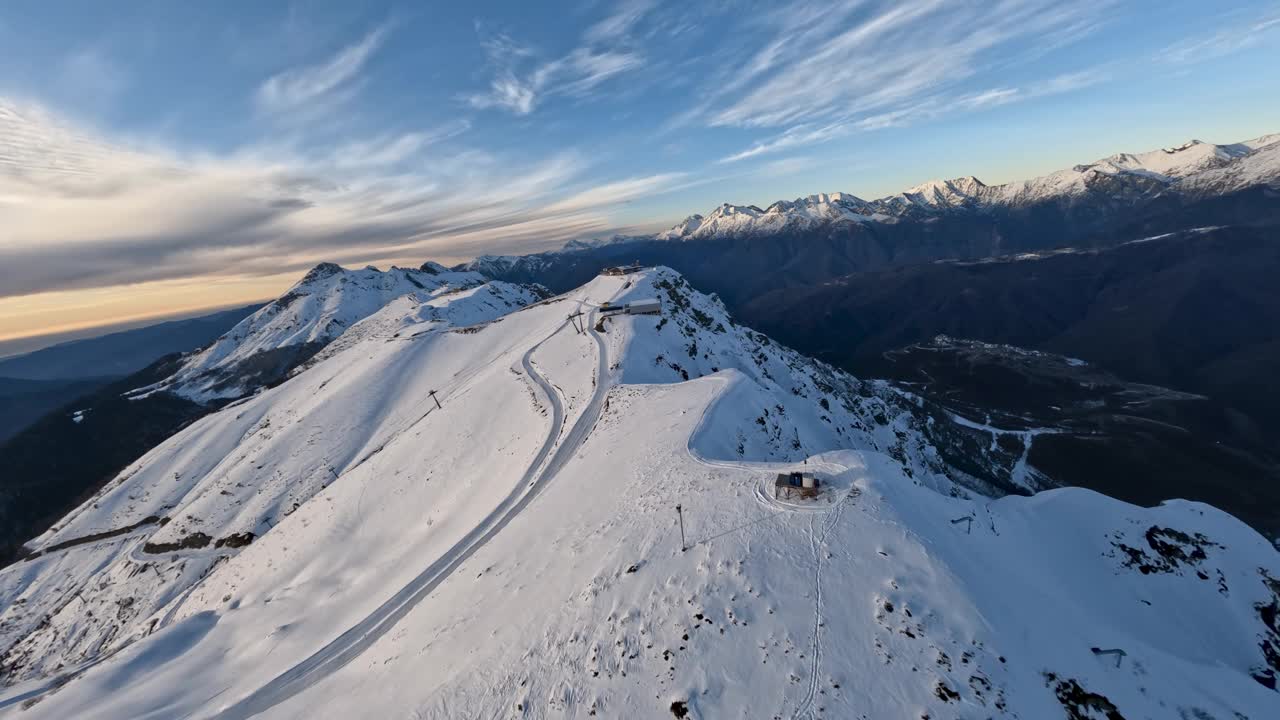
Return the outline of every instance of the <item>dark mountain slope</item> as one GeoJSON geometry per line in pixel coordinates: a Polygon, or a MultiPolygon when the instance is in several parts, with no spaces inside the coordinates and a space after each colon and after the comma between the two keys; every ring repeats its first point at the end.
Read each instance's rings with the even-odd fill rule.
{"type": "Polygon", "coordinates": [[[849,275],[831,283],[769,292],[741,306],[741,316],[779,339],[823,359],[864,374],[894,373],[883,353],[942,334],[1045,350],[1090,360],[1128,379],[1211,395],[1273,427],[1280,427],[1280,391],[1273,370],[1280,362],[1280,293],[1275,292],[1275,278],[1280,276],[1280,236],[1275,228],[1225,228],[1121,245],[1105,251],[1058,253],[1030,259],[969,263],[945,262],[849,275]]]}
{"type": "Polygon", "coordinates": [[[0,445],[0,535],[0,566],[14,559],[20,551],[21,545],[85,499],[124,467],[192,421],[209,412],[209,408],[163,392],[138,400],[125,399],[121,394],[139,386],[153,383],[173,373],[182,356],[173,354],[132,375],[101,388],[48,415],[0,445]],[[78,422],[73,414],[73,410],[86,410],[78,422]]]}
{"type": "Polygon", "coordinates": [[[1272,539],[1280,538],[1280,454],[1273,437],[1240,412],[1208,397],[1123,380],[1094,365],[1048,353],[943,336],[885,354],[885,359],[899,386],[971,421],[1032,434],[1021,437],[1028,465],[1060,485],[1087,487],[1133,503],[1150,506],[1171,498],[1197,499],[1228,511],[1272,539]]]}
{"type": "Polygon", "coordinates": [[[63,405],[109,382],[113,378],[95,378],[60,380],[32,380],[8,378],[0,378],[0,443],[37,420],[46,413],[63,405]]]}

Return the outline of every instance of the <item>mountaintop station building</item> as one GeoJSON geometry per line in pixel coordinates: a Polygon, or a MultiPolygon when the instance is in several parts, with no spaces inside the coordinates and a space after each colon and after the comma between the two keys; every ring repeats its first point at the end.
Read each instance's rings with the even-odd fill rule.
{"type": "Polygon", "coordinates": [[[812,472],[791,472],[778,474],[775,483],[775,498],[789,498],[796,494],[803,498],[812,498],[818,496],[820,485],[819,479],[812,472]]]}

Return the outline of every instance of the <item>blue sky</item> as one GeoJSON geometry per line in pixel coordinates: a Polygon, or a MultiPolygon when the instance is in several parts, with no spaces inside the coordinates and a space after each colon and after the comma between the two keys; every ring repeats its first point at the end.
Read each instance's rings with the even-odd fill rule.
{"type": "Polygon", "coordinates": [[[261,2],[64,2],[9,0],[0,6],[0,226],[0,338],[65,330],[88,314],[103,322],[266,297],[320,258],[351,264],[461,260],[481,253],[526,252],[559,246],[568,239],[657,229],[725,202],[758,204],[836,190],[875,198],[931,178],[974,174],[990,184],[1023,178],[1121,151],[1142,151],[1191,139],[1229,143],[1280,129],[1280,2],[1067,2],[1044,0],[685,2],[594,0],[573,3],[261,2]]]}

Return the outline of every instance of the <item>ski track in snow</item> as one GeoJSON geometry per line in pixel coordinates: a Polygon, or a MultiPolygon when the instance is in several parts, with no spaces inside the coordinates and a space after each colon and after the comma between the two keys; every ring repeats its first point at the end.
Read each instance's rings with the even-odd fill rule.
{"type": "Polygon", "coordinates": [[[471,531],[407,585],[362,620],[306,659],[282,673],[249,695],[211,716],[214,720],[246,720],[284,702],[348,664],[383,636],[470,557],[498,533],[533,500],[575,453],[595,423],[608,390],[608,357],[604,341],[594,329],[595,309],[589,316],[588,329],[597,346],[598,364],[595,391],[589,403],[555,451],[551,452],[563,429],[565,409],[552,384],[534,369],[531,359],[533,352],[571,324],[567,320],[523,354],[520,365],[547,397],[553,408],[553,419],[546,440],[510,494],[471,531]]]}

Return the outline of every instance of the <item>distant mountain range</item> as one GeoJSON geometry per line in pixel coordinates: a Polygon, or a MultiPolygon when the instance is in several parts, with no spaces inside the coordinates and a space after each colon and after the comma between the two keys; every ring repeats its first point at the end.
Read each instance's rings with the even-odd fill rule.
{"type": "Polygon", "coordinates": [[[258,309],[261,305],[252,305],[193,318],[171,321],[96,337],[62,343],[26,354],[0,359],[0,443],[12,436],[48,412],[121,378],[139,371],[167,354],[194,350],[208,344],[258,309]]]}
{"type": "Polygon", "coordinates": [[[1082,223],[1082,229],[1091,229],[1120,211],[1127,211],[1157,198],[1178,197],[1189,202],[1276,181],[1280,174],[1280,134],[1273,134],[1237,143],[1217,145],[1194,140],[1180,146],[1135,154],[1121,153],[1028,180],[991,186],[972,176],[925,182],[894,195],[870,201],[842,192],[818,194],[790,201],[780,200],[763,209],[757,206],[724,204],[705,215],[693,214],[668,230],[651,235],[625,236],[569,243],[564,250],[529,256],[481,256],[464,267],[482,272],[510,272],[522,265],[535,266],[550,255],[646,241],[679,241],[762,236],[830,229],[849,224],[890,224],[913,221],[934,221],[944,216],[975,214],[994,216],[1044,212],[1039,207],[1049,205],[1082,223]]]}
{"type": "Polygon", "coordinates": [[[34,380],[60,380],[99,377],[120,377],[139,371],[160,357],[171,353],[188,351],[208,344],[263,305],[259,303],[190,318],[163,322],[134,329],[62,343],[21,355],[0,359],[0,377],[34,380]]]}

